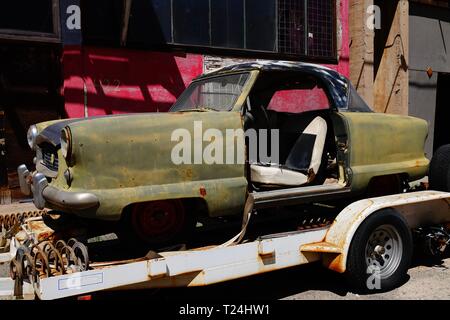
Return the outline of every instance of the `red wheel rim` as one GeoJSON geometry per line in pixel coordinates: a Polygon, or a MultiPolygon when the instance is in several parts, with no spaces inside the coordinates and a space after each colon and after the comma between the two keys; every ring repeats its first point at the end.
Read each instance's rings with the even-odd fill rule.
{"type": "Polygon", "coordinates": [[[170,240],[180,232],[185,222],[185,214],[184,209],[180,201],[156,201],[146,203],[138,204],[134,206],[132,214],[132,225],[138,236],[143,240],[149,242],[158,242],[170,240]]]}

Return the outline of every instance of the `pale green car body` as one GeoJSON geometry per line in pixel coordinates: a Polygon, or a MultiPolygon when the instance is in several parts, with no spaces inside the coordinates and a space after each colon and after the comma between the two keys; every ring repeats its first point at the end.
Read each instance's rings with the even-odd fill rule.
{"type": "MultiPolygon", "coordinates": [[[[194,137],[194,121],[202,121],[203,129],[212,128],[220,130],[225,137],[227,129],[243,129],[242,109],[255,81],[262,72],[270,72],[267,66],[254,65],[225,69],[199,79],[246,71],[250,73],[241,95],[229,112],[205,111],[135,114],[94,118],[66,123],[62,120],[36,124],[40,134],[49,126],[60,123],[69,128],[72,136],[72,158],[69,165],[58,149],[58,171],[56,177],[51,178],[47,187],[53,188],[53,197],[45,198],[45,207],[76,214],[82,217],[114,221],[119,220],[125,208],[133,204],[158,200],[181,199],[197,199],[205,203],[209,217],[216,217],[241,213],[249,190],[248,167],[245,163],[227,164],[187,164],[175,165],[171,159],[171,153],[178,141],[172,141],[172,133],[179,128],[187,129],[194,137]],[[70,205],[61,200],[73,193],[93,195],[98,201],[96,205],[80,207],[70,205]],[[67,170],[70,170],[71,184],[67,180],[67,170]]],[[[381,114],[370,112],[351,112],[337,107],[332,114],[338,152],[337,157],[339,168],[339,184],[349,187],[353,193],[362,192],[373,177],[392,175],[402,175],[409,181],[419,179],[426,175],[429,163],[423,151],[428,128],[424,120],[405,116],[381,114]]],[[[245,145],[237,137],[235,147],[238,151],[245,152],[245,145]]]]}

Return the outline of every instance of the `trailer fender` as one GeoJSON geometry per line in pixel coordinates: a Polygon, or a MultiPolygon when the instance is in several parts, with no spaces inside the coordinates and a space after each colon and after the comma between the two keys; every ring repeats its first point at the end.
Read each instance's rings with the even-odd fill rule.
{"type": "Polygon", "coordinates": [[[418,192],[401,194],[365,199],[352,203],[340,212],[329,229],[322,243],[310,244],[302,247],[301,251],[320,252],[323,254],[322,260],[325,267],[343,274],[346,270],[346,265],[349,247],[355,233],[363,221],[370,216],[385,209],[392,209],[404,216],[410,228],[413,229],[425,225],[436,225],[450,222],[450,193],[433,191],[418,192]]]}

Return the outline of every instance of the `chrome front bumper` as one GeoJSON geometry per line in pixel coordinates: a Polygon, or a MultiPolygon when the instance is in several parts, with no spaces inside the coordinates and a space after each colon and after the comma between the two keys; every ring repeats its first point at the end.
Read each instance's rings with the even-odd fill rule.
{"type": "Polygon", "coordinates": [[[42,210],[49,204],[54,206],[60,209],[74,212],[94,208],[99,206],[99,200],[95,194],[79,192],[71,192],[63,191],[49,185],[46,177],[42,173],[36,172],[30,173],[26,166],[27,165],[20,165],[18,169],[19,182],[22,193],[26,195],[33,195],[33,202],[37,208],[42,210]]]}
{"type": "Polygon", "coordinates": [[[28,169],[27,169],[26,165],[23,164],[18,167],[17,172],[18,170],[18,175],[20,188],[22,193],[27,196],[31,194],[31,186],[30,188],[31,180],[30,182],[31,175],[28,169]]]}

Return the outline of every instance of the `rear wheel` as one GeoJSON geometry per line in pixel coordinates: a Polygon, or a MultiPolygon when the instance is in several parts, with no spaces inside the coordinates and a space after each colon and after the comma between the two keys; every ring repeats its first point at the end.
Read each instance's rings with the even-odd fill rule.
{"type": "Polygon", "coordinates": [[[450,145],[444,145],[439,148],[434,154],[430,164],[429,175],[429,185],[431,190],[443,191],[450,192],[450,145]]]}
{"type": "Polygon", "coordinates": [[[411,261],[413,244],[411,232],[403,216],[391,209],[381,211],[367,218],[360,226],[355,234],[349,249],[347,261],[347,275],[352,285],[357,291],[367,293],[388,291],[400,286],[405,278],[411,261]]]}
{"type": "Polygon", "coordinates": [[[146,247],[149,249],[156,249],[178,244],[185,243],[190,233],[195,226],[195,219],[193,219],[193,215],[188,213],[182,201],[178,200],[164,200],[134,204],[128,211],[121,223],[118,234],[119,237],[125,244],[140,247],[146,247]]]}

